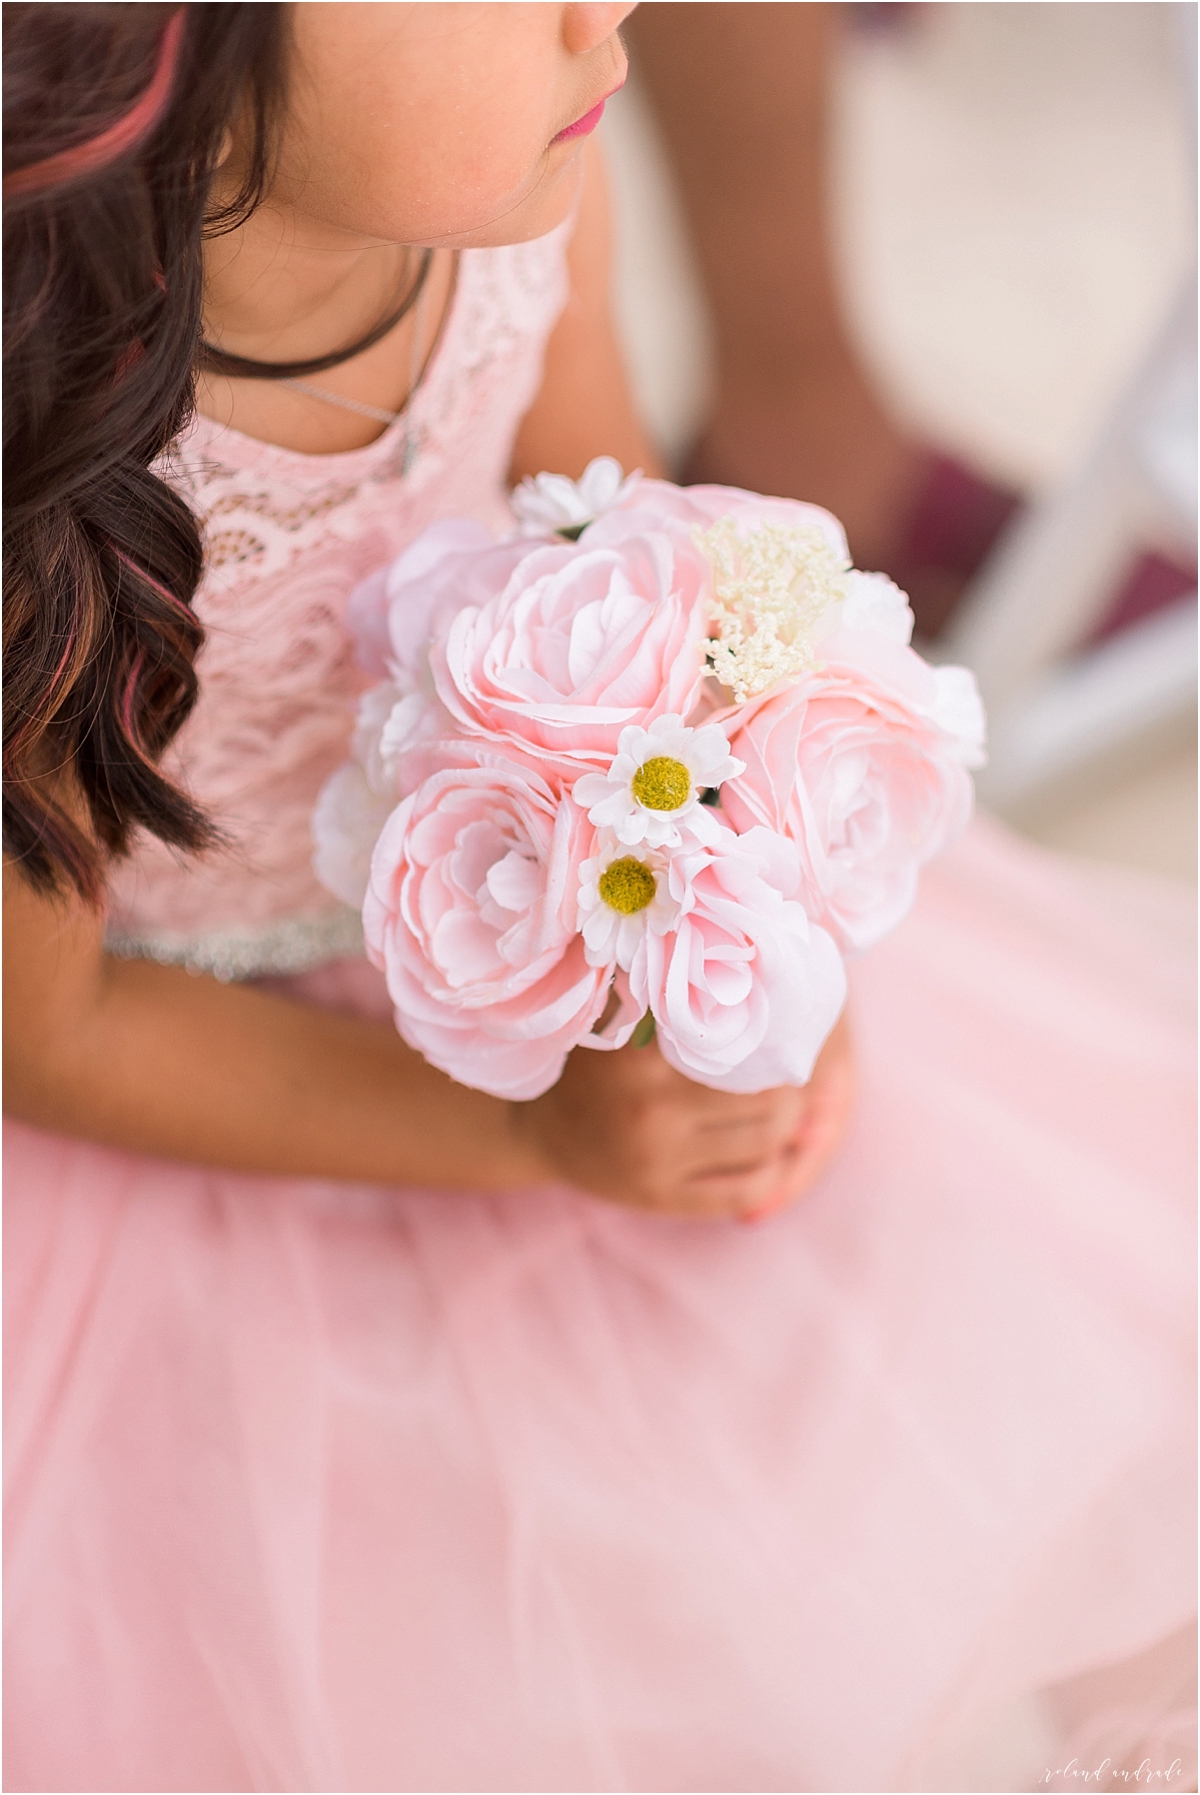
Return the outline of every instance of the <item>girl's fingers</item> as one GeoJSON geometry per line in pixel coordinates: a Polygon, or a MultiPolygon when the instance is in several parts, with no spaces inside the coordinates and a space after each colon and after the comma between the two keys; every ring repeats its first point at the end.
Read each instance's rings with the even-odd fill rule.
{"type": "Polygon", "coordinates": [[[670,1204],[675,1212],[720,1219],[736,1218],[769,1202],[778,1182],[779,1170],[777,1161],[773,1159],[759,1166],[716,1169],[691,1179],[680,1190],[678,1202],[670,1204]]]}
{"type": "Polygon", "coordinates": [[[842,1140],[853,1097],[852,1059],[847,1051],[831,1055],[810,1087],[810,1102],[792,1144],[785,1152],[776,1185],[761,1204],[748,1206],[743,1218],[749,1221],[762,1219],[803,1195],[820,1177],[836,1154],[842,1140]]]}
{"type": "Polygon", "coordinates": [[[695,1127],[698,1136],[710,1136],[737,1129],[778,1126],[782,1117],[784,1127],[794,1125],[804,1093],[799,1091],[766,1092],[760,1096],[737,1098],[726,1097],[724,1106],[716,1112],[707,1104],[695,1127]]]}
{"type": "Polygon", "coordinates": [[[548,1139],[551,1156],[570,1180],[608,1200],[657,1212],[717,1218],[764,1213],[799,1194],[817,1176],[839,1139],[844,1105],[834,1101],[836,1064],[844,1055],[844,1028],[841,1024],[822,1055],[809,1086],[744,1095],[719,1092],[698,1085],[669,1065],[655,1047],[606,1055],[572,1056],[564,1078],[534,1118],[548,1139]]]}
{"type": "Polygon", "coordinates": [[[703,1153],[697,1153],[695,1142],[681,1143],[679,1152],[660,1161],[663,1184],[677,1184],[691,1188],[699,1184],[712,1185],[719,1182],[729,1187],[731,1180],[773,1178],[777,1181],[782,1158],[796,1134],[797,1123],[786,1126],[787,1117],[767,1123],[758,1122],[741,1129],[730,1129],[705,1141],[703,1153]]]}

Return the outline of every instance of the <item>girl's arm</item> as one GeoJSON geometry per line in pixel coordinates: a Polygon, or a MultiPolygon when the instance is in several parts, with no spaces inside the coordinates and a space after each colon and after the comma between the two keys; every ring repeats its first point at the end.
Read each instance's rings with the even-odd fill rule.
{"type": "Polygon", "coordinates": [[[564,1180],[637,1207],[688,1214],[742,1214],[768,1204],[795,1166],[794,1140],[803,1093],[768,1093],[756,1098],[718,1097],[674,1073],[654,1050],[577,1051],[562,1085],[532,1103],[506,1103],[456,1084],[405,1046],[390,1024],[337,1014],[174,968],[112,958],[102,951],[102,918],[73,899],[50,900],[33,892],[16,868],[6,865],[4,888],[4,1069],[6,1110],[37,1126],[157,1156],[256,1173],[485,1189],[564,1180]]]}
{"type": "Polygon", "coordinates": [[[406,1047],[390,1025],[334,1014],[167,966],[113,958],[102,951],[102,918],[73,899],[50,901],[34,893],[11,864],[4,873],[4,1107],[36,1125],[156,1155],[259,1172],[491,1186],[547,1177],[547,1164],[513,1131],[510,1105],[453,1084],[406,1047]]]}

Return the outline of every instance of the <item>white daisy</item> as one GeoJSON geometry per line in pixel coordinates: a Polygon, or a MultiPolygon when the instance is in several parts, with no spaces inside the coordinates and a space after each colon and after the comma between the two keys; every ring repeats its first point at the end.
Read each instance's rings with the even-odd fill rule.
{"type": "Polygon", "coordinates": [[[608,456],[593,459],[577,482],[564,476],[544,472],[532,478],[526,478],[511,494],[510,502],[524,536],[546,536],[558,534],[575,541],[589,523],[627,497],[642,476],[638,470],[625,479],[620,463],[608,456]]]}
{"type": "Polygon", "coordinates": [[[686,832],[699,841],[711,841],[720,826],[701,803],[701,794],[744,771],[743,763],[730,755],[727,739],[718,725],[689,728],[677,714],[666,714],[645,727],[627,726],[618,737],[618,751],[606,773],[590,773],[575,781],[573,799],[587,810],[595,827],[611,829],[619,842],[627,846],[678,847],[686,832]]]}
{"type": "Polygon", "coordinates": [[[606,831],[599,841],[597,855],[581,863],[578,902],[578,926],[584,938],[586,959],[591,966],[618,965],[627,972],[647,931],[660,935],[669,933],[678,920],[680,905],[669,893],[669,854],[643,847],[631,850],[606,831]]]}

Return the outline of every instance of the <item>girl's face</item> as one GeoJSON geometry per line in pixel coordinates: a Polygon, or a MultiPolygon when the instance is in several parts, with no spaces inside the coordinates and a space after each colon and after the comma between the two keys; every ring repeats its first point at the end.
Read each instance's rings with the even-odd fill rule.
{"type": "Polygon", "coordinates": [[[289,9],[291,43],[287,113],[271,202],[320,230],[406,244],[463,247],[511,243],[545,234],[564,218],[576,191],[581,147],[599,117],[600,104],[624,82],[627,61],[616,31],[633,4],[500,3],[328,4],[307,0],[289,9]]]}

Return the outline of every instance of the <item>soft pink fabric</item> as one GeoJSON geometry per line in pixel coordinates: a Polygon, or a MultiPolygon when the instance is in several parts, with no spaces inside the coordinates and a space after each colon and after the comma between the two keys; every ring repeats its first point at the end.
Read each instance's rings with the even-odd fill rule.
{"type": "MultiPolygon", "coordinates": [[[[1192,1549],[1192,906],[1188,893],[1058,861],[981,822],[926,875],[912,916],[852,970],[861,1093],[845,1152],[804,1203],[755,1227],[656,1220],[555,1188],[501,1197],[245,1177],[162,1163],[11,1125],[6,1159],[7,1604],[6,1787],[32,1790],[967,1790],[1080,1786],[1053,1774],[1077,1751],[1135,1766],[1143,1746],[1165,1767],[1183,1739],[1192,1549]]],[[[191,467],[224,561],[203,588],[211,634],[201,701],[179,754],[241,845],[202,869],[147,850],[121,879],[120,900],[149,926],[205,927],[326,902],[309,869],[308,806],[348,743],[358,678],[338,623],[349,585],[443,508],[500,514],[499,470],[562,285],[558,243],[468,255],[430,393],[429,458],[400,483],[391,445],[310,463],[203,427],[191,467]]],[[[327,966],[286,987],[296,999],[388,1015],[382,977],[362,960],[327,966]]]]}
{"type": "MultiPolygon", "coordinates": [[[[1147,1735],[1173,1754],[1187,1689],[1185,1628],[1192,1604],[1191,1103],[1190,902],[1148,881],[1076,870],[979,823],[927,876],[913,916],[854,968],[852,1004],[862,1091],[845,1153],[799,1206],[753,1228],[653,1220],[558,1189],[494,1197],[249,1178],[162,1164],[10,1127],[6,1186],[9,1449],[7,1787],[31,1789],[927,1790],[1033,1787],[1080,1742],[1125,1763],[1147,1735]],[[1101,1670],[1158,1648],[1153,1674],[1101,1670]]],[[[359,963],[309,976],[296,994],[387,1011],[378,975],[359,963]]]]}

